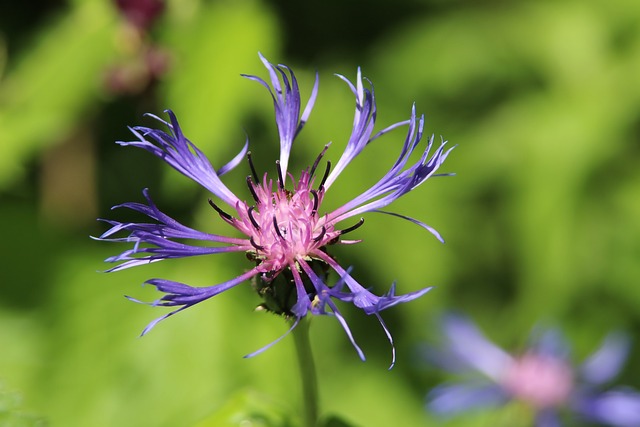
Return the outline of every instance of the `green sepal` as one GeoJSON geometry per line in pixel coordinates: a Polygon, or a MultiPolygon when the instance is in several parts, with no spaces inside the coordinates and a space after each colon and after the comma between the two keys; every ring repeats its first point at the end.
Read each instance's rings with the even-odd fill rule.
{"type": "MultiPolygon", "coordinates": [[[[273,313],[290,317],[294,315],[291,310],[297,301],[297,294],[292,272],[289,268],[286,268],[271,280],[266,280],[256,276],[253,286],[264,301],[258,308],[269,311],[273,313]]],[[[329,271],[327,264],[320,260],[316,259],[312,259],[307,262],[317,275],[325,282],[329,271]]],[[[308,277],[304,274],[301,274],[304,286],[307,292],[311,294],[315,294],[315,288],[308,277]]]]}

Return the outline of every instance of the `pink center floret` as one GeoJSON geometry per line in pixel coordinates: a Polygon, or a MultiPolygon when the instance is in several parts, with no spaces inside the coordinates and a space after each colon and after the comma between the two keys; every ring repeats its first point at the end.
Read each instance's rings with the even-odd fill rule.
{"type": "Polygon", "coordinates": [[[255,258],[260,261],[260,268],[265,272],[276,272],[293,265],[296,259],[312,256],[315,251],[340,236],[340,232],[335,230],[333,224],[324,216],[319,216],[318,212],[324,195],[324,189],[315,190],[311,188],[313,181],[304,170],[293,191],[278,187],[276,191],[273,191],[274,182],[265,176],[261,185],[253,185],[256,201],[255,206],[249,206],[244,201],[237,204],[238,219],[234,225],[249,237],[255,252],[255,258]]]}
{"type": "Polygon", "coordinates": [[[559,406],[566,402],[569,397],[573,387],[573,374],[569,365],[563,361],[552,357],[536,354],[526,354],[513,361],[507,369],[502,382],[503,387],[516,398],[525,402],[539,409],[559,406]]]}

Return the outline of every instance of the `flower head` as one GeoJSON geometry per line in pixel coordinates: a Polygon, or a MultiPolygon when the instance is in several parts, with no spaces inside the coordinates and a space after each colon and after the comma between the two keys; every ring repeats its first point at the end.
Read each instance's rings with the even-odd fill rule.
{"type": "Polygon", "coordinates": [[[133,25],[141,30],[148,29],[160,15],[161,15],[165,8],[165,4],[163,0],[115,0],[114,3],[121,14],[133,25]]]}
{"type": "Polygon", "coordinates": [[[183,133],[173,112],[168,111],[169,123],[152,115],[166,127],[168,131],[144,127],[131,128],[137,140],[118,144],[142,148],[150,152],[209,191],[216,199],[209,199],[210,205],[235,232],[236,237],[209,234],[188,227],[163,213],[152,201],[148,189],[143,191],[147,203],[125,203],[115,207],[131,209],[147,216],[150,222],[124,222],[105,220],[112,226],[98,239],[133,243],[132,248],[105,261],[119,263],[108,272],[167,259],[230,252],[246,253],[255,265],[249,270],[226,282],[206,287],[196,287],[163,279],[152,279],[147,282],[166,294],[152,304],[179,308],[152,322],[142,333],[147,332],[161,320],[251,279],[264,301],[263,308],[294,319],[291,329],[307,314],[336,316],[360,356],[364,358],[337,306],[336,301],[351,303],[366,313],[377,317],[393,347],[391,336],[379,314],[384,309],[419,297],[431,289],[426,288],[404,295],[395,296],[395,286],[385,295],[377,296],[358,283],[327,251],[333,245],[358,243],[358,240],[345,240],[344,236],[361,226],[364,220],[346,222],[367,212],[385,213],[407,219],[426,229],[442,240],[436,231],[420,221],[381,209],[415,188],[434,175],[449,153],[444,142],[434,149],[432,136],[418,159],[408,165],[411,155],[422,140],[424,117],[417,117],[413,108],[409,119],[373,133],[376,119],[376,107],[373,88],[366,88],[359,69],[355,85],[341,75],[355,96],[356,104],[353,128],[345,149],[333,170],[330,162],[318,173],[321,162],[329,148],[329,143],[322,149],[312,165],[295,176],[288,171],[289,156],[294,141],[304,126],[312,110],[318,90],[318,76],[306,107],[301,111],[300,91],[294,73],[284,65],[275,66],[259,55],[268,72],[271,84],[256,76],[243,76],[266,87],[272,97],[280,141],[280,155],[273,175],[259,175],[254,168],[247,142],[238,155],[225,165],[216,170],[207,158],[183,133]],[[407,132],[397,158],[390,170],[371,187],[339,208],[328,212],[323,209],[324,198],[345,167],[374,139],[400,126],[407,126],[407,132]],[[247,200],[237,196],[221,181],[221,176],[238,165],[246,157],[251,173],[247,178],[247,200]],[[330,286],[327,275],[332,270],[338,275],[338,281],[330,286]],[[129,234],[124,237],[114,237],[122,232],[129,234]],[[186,238],[201,244],[185,243],[186,238]]]}
{"type": "Polygon", "coordinates": [[[481,374],[479,378],[464,382],[444,384],[433,389],[428,396],[427,408],[441,415],[451,415],[471,409],[505,404],[511,401],[518,401],[530,407],[536,415],[536,427],[554,427],[560,425],[560,413],[565,409],[581,419],[616,427],[630,427],[640,425],[640,393],[625,387],[599,391],[619,373],[627,356],[629,345],[627,337],[620,333],[612,333],[605,338],[600,348],[585,360],[581,365],[573,366],[569,359],[569,350],[564,340],[556,330],[543,330],[533,336],[532,343],[524,353],[517,355],[508,354],[486,339],[470,321],[460,316],[450,315],[444,319],[445,346],[431,352],[431,357],[439,365],[451,371],[460,373],[470,371],[481,374]]]}

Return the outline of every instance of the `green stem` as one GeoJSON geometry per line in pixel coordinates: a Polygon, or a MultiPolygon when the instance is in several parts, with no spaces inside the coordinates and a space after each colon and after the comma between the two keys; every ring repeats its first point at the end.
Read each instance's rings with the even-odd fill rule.
{"type": "Polygon", "coordinates": [[[303,401],[304,409],[304,427],[317,427],[318,419],[318,391],[316,374],[314,362],[309,339],[309,330],[310,320],[304,317],[292,333],[294,338],[302,382],[303,401]]]}

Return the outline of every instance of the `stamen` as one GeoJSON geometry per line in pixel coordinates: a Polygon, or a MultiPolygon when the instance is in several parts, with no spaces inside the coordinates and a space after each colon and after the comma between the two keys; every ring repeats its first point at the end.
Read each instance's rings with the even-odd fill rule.
{"type": "Polygon", "coordinates": [[[318,156],[314,162],[311,169],[309,174],[310,178],[313,177],[319,163],[329,147],[329,144],[326,144],[324,148],[318,156]]]}
{"type": "Polygon", "coordinates": [[[275,214],[273,217],[273,224],[276,231],[279,237],[283,239],[283,240],[285,239],[278,225],[277,220],[275,214]]]}
{"type": "Polygon", "coordinates": [[[213,209],[217,211],[220,216],[229,221],[233,221],[233,217],[227,213],[225,212],[220,208],[210,199],[208,199],[208,202],[213,209]]]}
{"type": "Polygon", "coordinates": [[[362,226],[364,222],[364,218],[360,218],[359,222],[352,226],[346,229],[340,231],[340,235],[343,235],[353,231],[362,226]]]}
{"type": "Polygon", "coordinates": [[[310,192],[313,196],[313,201],[312,216],[317,214],[317,210],[319,203],[319,198],[316,190],[310,190],[310,192]]]}
{"type": "Polygon", "coordinates": [[[252,152],[250,151],[248,151],[246,155],[250,168],[253,178],[253,179],[255,182],[259,182],[259,179],[253,163],[252,160],[252,152]]]}
{"type": "Polygon", "coordinates": [[[252,246],[258,250],[263,250],[266,249],[262,246],[257,244],[254,240],[253,235],[250,239],[250,242],[252,246]]]}
{"type": "Polygon", "coordinates": [[[260,204],[260,200],[254,188],[254,184],[251,178],[251,176],[247,176],[246,181],[249,189],[252,195],[252,196],[257,204],[260,204]]]}
{"type": "Polygon", "coordinates": [[[322,226],[322,228],[321,232],[318,236],[313,239],[314,242],[318,242],[322,240],[322,239],[326,233],[326,229],[325,226],[322,226]]]}
{"type": "Polygon", "coordinates": [[[284,181],[281,168],[280,166],[280,162],[278,159],[276,162],[277,173],[278,175],[278,186],[280,190],[284,190],[284,181]]]}
{"type": "Polygon", "coordinates": [[[255,228],[256,230],[260,230],[260,226],[259,225],[255,219],[253,215],[253,211],[255,210],[255,206],[251,206],[248,210],[248,215],[251,222],[255,228]]]}
{"type": "Polygon", "coordinates": [[[331,162],[329,161],[327,161],[327,163],[324,175],[322,179],[318,188],[318,189],[322,189],[328,177],[329,173],[331,169],[331,162]]]}

